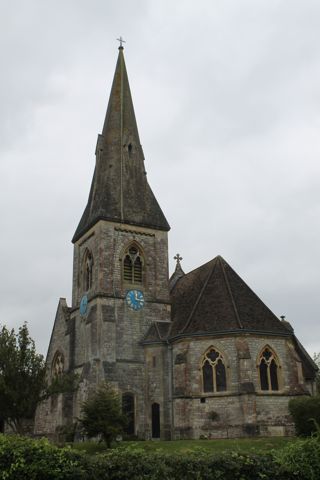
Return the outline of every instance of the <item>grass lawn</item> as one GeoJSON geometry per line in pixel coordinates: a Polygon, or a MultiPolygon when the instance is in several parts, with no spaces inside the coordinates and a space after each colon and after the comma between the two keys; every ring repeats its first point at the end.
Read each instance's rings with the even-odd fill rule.
{"type": "MultiPolygon", "coordinates": [[[[252,438],[212,440],[191,440],[169,441],[127,441],[114,444],[113,448],[124,448],[129,447],[132,449],[141,449],[147,452],[172,453],[176,453],[187,454],[200,449],[205,452],[212,453],[219,453],[223,451],[230,451],[246,453],[266,453],[272,449],[278,449],[283,447],[289,443],[295,441],[295,437],[268,437],[264,438],[252,438]]],[[[86,452],[89,454],[101,453],[105,451],[106,447],[103,443],[89,442],[73,443],[72,448],[86,452]]]]}

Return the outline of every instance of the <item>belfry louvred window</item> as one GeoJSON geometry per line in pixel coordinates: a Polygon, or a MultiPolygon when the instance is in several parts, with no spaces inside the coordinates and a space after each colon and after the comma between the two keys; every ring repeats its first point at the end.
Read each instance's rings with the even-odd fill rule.
{"type": "Polygon", "coordinates": [[[123,261],[123,279],[126,283],[137,284],[143,284],[143,258],[141,253],[136,246],[130,246],[125,253],[123,261]]]}
{"type": "Polygon", "coordinates": [[[278,371],[279,367],[278,362],[275,355],[269,347],[266,347],[262,352],[259,359],[259,371],[261,390],[266,391],[279,391],[278,371]]]}
{"type": "Polygon", "coordinates": [[[227,387],[226,380],[226,370],[224,360],[222,355],[218,351],[211,347],[204,356],[202,364],[203,390],[206,393],[212,393],[217,392],[226,391],[227,387]]]}

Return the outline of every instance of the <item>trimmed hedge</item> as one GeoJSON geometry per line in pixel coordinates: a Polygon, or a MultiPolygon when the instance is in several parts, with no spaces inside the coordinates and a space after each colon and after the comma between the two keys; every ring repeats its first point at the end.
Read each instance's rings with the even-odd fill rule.
{"type": "Polygon", "coordinates": [[[140,449],[130,447],[113,449],[106,453],[92,457],[75,451],[70,448],[59,448],[52,445],[46,440],[33,440],[21,437],[0,435],[0,480],[130,480],[237,480],[291,480],[295,479],[304,480],[313,480],[319,478],[320,465],[320,442],[315,438],[295,442],[272,454],[259,456],[234,453],[227,453],[220,455],[204,454],[201,448],[189,455],[147,453],[140,449]]]}
{"type": "Polygon", "coordinates": [[[288,405],[290,413],[293,418],[297,435],[302,436],[309,436],[317,431],[317,428],[314,419],[320,426],[320,395],[312,396],[313,397],[304,396],[290,400],[288,405]]]}
{"type": "Polygon", "coordinates": [[[273,463],[269,457],[255,457],[247,455],[241,455],[234,453],[216,456],[200,452],[184,455],[171,455],[151,453],[146,453],[142,451],[130,451],[130,449],[112,450],[106,454],[97,457],[95,470],[96,478],[108,480],[139,480],[143,479],[158,480],[252,480],[260,479],[271,480],[278,478],[276,474],[277,465],[273,463]]]}

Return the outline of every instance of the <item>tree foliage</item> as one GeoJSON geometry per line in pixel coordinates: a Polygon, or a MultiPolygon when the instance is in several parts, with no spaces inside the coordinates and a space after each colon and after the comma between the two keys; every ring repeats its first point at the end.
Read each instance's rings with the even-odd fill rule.
{"type": "Polygon", "coordinates": [[[53,379],[50,384],[47,383],[46,374],[46,367],[44,359],[42,355],[37,353],[33,339],[30,337],[27,325],[25,324],[15,333],[14,329],[10,330],[5,326],[1,327],[0,332],[0,424],[5,421],[16,433],[23,433],[24,429],[24,420],[33,419],[37,405],[41,401],[55,394],[70,392],[76,390],[77,376],[71,373],[65,373],[53,379]]]}
{"type": "Polygon", "coordinates": [[[289,402],[289,411],[293,418],[297,435],[302,436],[309,436],[316,432],[317,432],[317,424],[320,424],[320,395],[310,397],[304,396],[297,398],[291,399],[289,402]]]}
{"type": "Polygon", "coordinates": [[[316,389],[318,394],[320,394],[320,353],[318,352],[319,353],[314,353],[313,358],[313,359],[315,363],[319,369],[316,373],[315,382],[316,380],[316,389]]]}
{"type": "Polygon", "coordinates": [[[113,439],[122,432],[127,423],[127,418],[122,412],[120,397],[114,389],[107,383],[103,383],[98,388],[96,392],[90,396],[88,400],[82,404],[80,423],[85,434],[90,438],[100,436],[106,443],[109,448],[113,439]]]}
{"type": "Polygon", "coordinates": [[[29,334],[28,329],[25,323],[16,334],[14,329],[8,330],[4,325],[0,331],[0,412],[1,419],[5,421],[17,432],[22,432],[22,419],[29,419],[33,418],[37,404],[45,385],[45,363],[42,355],[36,353],[35,345],[29,334]]]}

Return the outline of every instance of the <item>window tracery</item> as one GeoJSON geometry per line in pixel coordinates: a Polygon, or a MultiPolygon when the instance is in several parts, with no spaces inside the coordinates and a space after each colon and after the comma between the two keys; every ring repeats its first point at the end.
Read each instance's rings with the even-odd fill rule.
{"type": "Polygon", "coordinates": [[[124,282],[132,284],[143,284],[143,257],[141,252],[136,245],[131,245],[126,251],[123,258],[123,278],[124,282]]]}
{"type": "Polygon", "coordinates": [[[64,357],[62,353],[61,352],[57,352],[54,357],[52,364],[52,373],[53,377],[57,377],[62,375],[64,371],[64,357]]]}
{"type": "Polygon", "coordinates": [[[226,391],[227,388],[225,363],[223,357],[220,352],[213,348],[210,348],[204,356],[202,364],[203,392],[208,393],[212,393],[217,392],[226,391]]]}
{"type": "Polygon", "coordinates": [[[266,391],[279,391],[279,367],[277,359],[273,351],[269,347],[265,347],[260,355],[258,369],[259,367],[259,373],[261,390],[266,391]]]}

